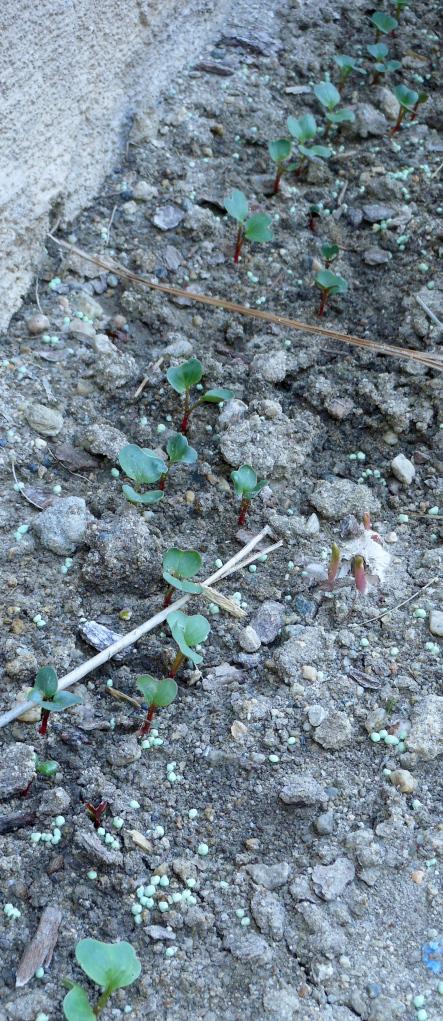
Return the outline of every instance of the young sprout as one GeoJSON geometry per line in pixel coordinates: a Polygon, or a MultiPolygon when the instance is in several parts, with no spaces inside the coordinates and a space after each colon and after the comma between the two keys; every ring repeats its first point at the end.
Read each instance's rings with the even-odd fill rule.
{"type": "Polygon", "coordinates": [[[355,555],[352,560],[351,567],[356,589],[360,594],[365,595],[367,588],[367,579],[365,573],[365,562],[363,556],[359,555],[355,555]]]}
{"type": "MultiPolygon", "coordinates": [[[[167,467],[164,461],[149,450],[142,448],[135,444],[128,444],[119,452],[119,463],[125,474],[127,476],[139,485],[149,485],[161,479],[167,472],[167,467]]],[[[127,500],[132,503],[143,505],[149,505],[159,501],[164,497],[161,489],[139,492],[129,485],[124,483],[122,490],[127,500]]]]}
{"type": "Polygon", "coordinates": [[[338,110],[336,108],[341,101],[341,97],[337,88],[330,82],[325,81],[313,86],[313,90],[316,97],[326,111],[326,117],[328,122],[325,133],[327,134],[331,125],[339,125],[346,122],[352,122],[356,119],[352,109],[345,107],[338,110]]]}
{"type": "Polygon", "coordinates": [[[196,666],[203,661],[203,657],[195,651],[195,647],[205,641],[210,631],[210,625],[207,619],[199,614],[189,616],[180,611],[172,611],[167,618],[167,622],[173,637],[179,648],[169,672],[169,677],[174,677],[185,659],[190,659],[196,666]]]}
{"type": "Polygon", "coordinates": [[[322,210],[322,204],[315,203],[309,207],[308,218],[308,227],[311,232],[315,234],[317,233],[317,221],[320,219],[322,210]]]}
{"type": "Polygon", "coordinates": [[[52,712],[61,712],[68,708],[81,703],[82,701],[81,697],[74,695],[70,692],[58,690],[58,680],[56,670],[51,666],[41,667],[36,676],[34,687],[30,690],[28,695],[29,699],[41,707],[41,722],[38,730],[41,735],[46,735],[50,714],[52,712]]]}
{"type": "Polygon", "coordinates": [[[375,43],[367,46],[367,50],[370,56],[374,58],[375,62],[373,68],[373,76],[372,83],[376,85],[382,75],[386,75],[392,72],[399,70],[402,66],[400,61],[396,60],[385,60],[389,53],[389,47],[384,43],[375,43]]]}
{"type": "Polygon", "coordinates": [[[333,541],[331,549],[331,555],[328,566],[327,575],[327,588],[332,592],[341,564],[341,552],[337,544],[333,541]]]}
{"type": "Polygon", "coordinates": [[[330,270],[326,269],[317,273],[315,277],[315,284],[320,288],[322,293],[318,312],[318,316],[323,316],[326,306],[331,295],[339,294],[343,294],[347,292],[348,286],[347,282],[340,276],[333,274],[330,270]]]}
{"type": "Polygon", "coordinates": [[[163,578],[168,583],[168,587],[163,606],[165,607],[169,606],[175,589],[184,592],[197,594],[201,592],[201,585],[189,580],[200,570],[202,563],[202,559],[199,553],[194,550],[183,550],[176,548],[170,548],[165,554],[163,561],[163,578]]]}
{"type": "Polygon", "coordinates": [[[288,117],[287,122],[288,132],[297,140],[298,146],[298,163],[289,165],[291,169],[295,169],[297,176],[301,176],[309,160],[328,159],[332,154],[332,149],[322,145],[315,145],[307,144],[313,142],[318,132],[318,127],[315,119],[312,114],[306,114],[298,118],[292,117],[288,117]]]}
{"type": "Polygon", "coordinates": [[[370,19],[376,29],[376,41],[379,41],[382,34],[387,35],[393,32],[398,26],[397,20],[390,15],[379,11],[373,14],[370,19]]]}
{"type": "Polygon", "coordinates": [[[393,90],[400,107],[396,123],[390,132],[391,136],[399,131],[404,118],[407,113],[411,113],[411,121],[415,120],[419,105],[423,103],[428,99],[428,95],[424,92],[418,93],[404,85],[399,85],[393,90]]]}
{"type": "Polygon", "coordinates": [[[321,250],[322,257],[326,268],[327,269],[332,262],[336,259],[339,254],[339,245],[335,244],[323,243],[321,250]]]}
{"type": "Polygon", "coordinates": [[[37,758],[35,765],[35,769],[38,774],[48,778],[55,776],[59,768],[59,763],[55,760],[44,760],[37,758]]]}
{"type": "Polygon", "coordinates": [[[291,141],[285,138],[281,138],[268,143],[268,148],[271,159],[276,165],[276,174],[272,194],[275,195],[279,192],[281,178],[288,167],[287,162],[291,154],[292,146],[291,141]]]}
{"type": "Polygon", "coordinates": [[[229,195],[224,198],[224,205],[228,213],[235,219],[238,224],[234,253],[234,264],[238,263],[245,239],[252,242],[264,242],[273,240],[271,217],[264,213],[255,213],[249,217],[249,207],[247,199],[243,192],[235,188],[229,195]]]}
{"type": "Polygon", "coordinates": [[[217,404],[229,400],[234,396],[234,392],[228,389],[222,388],[211,389],[203,393],[191,406],[190,399],[190,392],[192,387],[200,383],[203,373],[203,365],[198,359],[193,358],[175,367],[171,367],[167,370],[166,378],[176,392],[184,396],[184,404],[183,415],[180,427],[182,435],[187,432],[190,416],[194,410],[203,403],[213,403],[217,404]]]}
{"type": "Polygon", "coordinates": [[[98,829],[101,825],[102,818],[104,815],[108,807],[108,802],[105,800],[101,800],[96,807],[90,802],[85,803],[85,808],[88,815],[92,820],[95,828],[98,829]]]}
{"type": "Polygon", "coordinates": [[[153,719],[157,709],[169,706],[175,698],[177,694],[178,688],[175,680],[169,678],[165,678],[158,680],[149,675],[142,675],[136,679],[137,686],[142,693],[148,708],[144,722],[139,731],[140,737],[149,733],[153,719]]]}
{"type": "Polygon", "coordinates": [[[400,22],[401,15],[404,8],[408,6],[411,0],[391,0],[395,5],[395,16],[398,22],[400,22]]]}
{"type": "Polygon", "coordinates": [[[360,61],[348,55],[342,55],[335,55],[334,60],[339,69],[339,76],[338,87],[343,86],[353,70],[363,75],[367,72],[360,66],[360,61]]]}
{"type": "Polygon", "coordinates": [[[73,984],[63,1001],[64,1016],[69,1021],[95,1021],[115,991],[130,985],[140,976],[141,965],[131,945],[126,942],[107,944],[94,939],[83,939],[77,944],[76,951],[77,962],[88,977],[101,988],[101,993],[94,1008],[91,1005],[86,990],[78,984],[73,984]]]}
{"type": "MultiPolygon", "coordinates": [[[[159,490],[164,491],[168,474],[172,468],[177,464],[191,465],[197,461],[198,457],[197,451],[191,447],[186,437],[181,433],[173,433],[168,439],[166,445],[166,449],[168,457],[168,464],[164,466],[164,470],[159,481],[159,490]]],[[[145,448],[145,453],[158,460],[157,456],[154,451],[145,448]]]]}
{"type": "Polygon", "coordinates": [[[235,494],[241,499],[238,521],[238,525],[243,525],[250,505],[251,499],[259,493],[267,484],[266,480],[258,480],[257,474],[250,465],[244,464],[236,471],[231,472],[231,478],[234,484],[234,488],[235,494]]]}

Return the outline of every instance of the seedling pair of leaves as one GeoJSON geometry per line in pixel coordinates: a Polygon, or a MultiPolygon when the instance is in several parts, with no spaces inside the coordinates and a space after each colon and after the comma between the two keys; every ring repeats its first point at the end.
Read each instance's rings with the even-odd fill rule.
{"type": "Polygon", "coordinates": [[[167,607],[170,603],[174,590],[192,594],[197,594],[201,592],[201,585],[190,580],[200,569],[202,565],[202,559],[200,554],[194,550],[183,550],[176,548],[170,548],[165,554],[163,561],[163,577],[169,586],[165,596],[164,607],[167,607]]]}
{"type": "Polygon", "coordinates": [[[180,611],[172,611],[167,618],[167,622],[173,637],[179,648],[172,665],[167,678],[157,679],[150,675],[142,675],[137,678],[137,686],[142,693],[147,706],[147,713],[139,733],[141,737],[149,732],[155,714],[158,708],[163,708],[170,705],[177,695],[178,687],[174,678],[180,667],[187,658],[197,665],[203,661],[203,657],[196,651],[196,647],[205,641],[210,631],[210,625],[207,619],[200,614],[188,615],[180,611]]]}
{"type": "Polygon", "coordinates": [[[321,292],[320,304],[318,310],[318,316],[323,316],[327,304],[331,295],[342,294],[346,293],[348,289],[348,285],[346,280],[340,276],[333,273],[327,268],[318,272],[314,279],[315,284],[320,288],[321,292]]]}
{"type": "Polygon", "coordinates": [[[396,123],[390,132],[391,136],[398,132],[405,117],[409,112],[411,121],[415,120],[419,106],[427,101],[429,95],[423,92],[419,93],[411,89],[404,85],[399,85],[394,90],[395,96],[400,106],[399,112],[396,123]]]}
{"type": "Polygon", "coordinates": [[[130,985],[140,976],[141,964],[131,944],[124,942],[108,944],[92,939],[83,939],[77,945],[75,954],[77,962],[88,977],[102,990],[95,1007],[92,1007],[86,990],[78,984],[73,984],[63,1001],[64,1016],[69,1021],[95,1021],[114,992],[130,985]]]}
{"type": "Polygon", "coordinates": [[[381,75],[386,75],[401,69],[401,62],[397,60],[386,59],[389,53],[389,47],[384,43],[375,43],[367,46],[367,51],[374,60],[373,71],[373,84],[377,84],[381,75]]]}
{"type": "Polygon", "coordinates": [[[382,35],[388,35],[395,31],[398,27],[398,21],[390,15],[384,12],[377,11],[372,15],[370,19],[376,30],[376,40],[379,41],[382,35]]]}
{"type": "Polygon", "coordinates": [[[242,464],[238,470],[231,472],[231,478],[233,482],[235,494],[240,498],[240,507],[238,521],[238,525],[243,525],[252,500],[267,484],[266,480],[259,480],[255,471],[250,465],[242,464]]]}
{"type": "Polygon", "coordinates": [[[144,486],[159,482],[159,488],[145,492],[138,492],[132,485],[124,484],[122,490],[128,501],[132,503],[146,505],[157,503],[163,498],[166,480],[169,470],[177,464],[194,464],[198,457],[197,451],[190,446],[186,437],[180,433],[174,433],[167,439],[166,450],[168,457],[168,464],[153,451],[147,448],[142,448],[135,444],[129,444],[120,451],[119,462],[126,476],[131,479],[139,485],[144,486]]]}
{"type": "Polygon", "coordinates": [[[335,55],[334,60],[339,69],[339,75],[338,88],[340,89],[345,83],[353,71],[360,74],[366,74],[366,71],[362,68],[359,60],[348,55],[343,54],[341,55],[335,55]]]}
{"type": "Polygon", "coordinates": [[[271,217],[267,214],[259,212],[250,215],[248,201],[244,193],[238,189],[234,189],[224,199],[224,207],[238,224],[234,252],[234,263],[238,264],[245,240],[252,242],[264,242],[273,240],[271,217]]]}
{"type": "Polygon", "coordinates": [[[345,107],[337,109],[341,101],[340,91],[330,82],[325,81],[314,85],[313,90],[316,97],[324,109],[327,122],[325,133],[326,135],[332,125],[338,127],[344,123],[349,123],[355,121],[355,116],[353,112],[350,108],[345,107]]]}
{"type": "Polygon", "coordinates": [[[203,403],[218,404],[231,399],[235,394],[232,390],[225,388],[219,388],[211,389],[202,394],[198,399],[191,404],[190,392],[193,387],[199,384],[203,374],[203,365],[196,357],[191,359],[175,367],[170,367],[167,371],[166,376],[169,383],[175,391],[184,397],[184,406],[183,415],[180,427],[182,434],[186,434],[189,424],[189,419],[192,413],[203,403]]]}
{"type": "Polygon", "coordinates": [[[332,155],[332,150],[327,146],[307,144],[313,142],[318,132],[318,128],[314,117],[310,114],[306,114],[298,118],[290,116],[287,120],[288,131],[292,135],[292,139],[282,138],[268,143],[269,154],[276,166],[276,173],[273,190],[274,195],[279,192],[281,179],[284,173],[294,171],[300,176],[310,160],[327,159],[332,155]],[[297,144],[297,158],[295,162],[289,162],[292,152],[294,143],[294,139],[297,144]]]}
{"type": "Polygon", "coordinates": [[[38,730],[41,735],[46,735],[49,720],[51,712],[61,712],[69,708],[82,702],[81,697],[74,695],[70,692],[58,690],[58,680],[56,670],[51,666],[41,667],[36,676],[34,685],[28,694],[28,698],[37,705],[41,707],[41,722],[38,730]]]}

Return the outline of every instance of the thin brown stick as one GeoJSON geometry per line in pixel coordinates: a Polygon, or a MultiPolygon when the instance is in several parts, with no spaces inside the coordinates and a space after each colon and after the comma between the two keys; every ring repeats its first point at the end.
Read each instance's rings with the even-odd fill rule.
{"type": "Polygon", "coordinates": [[[438,577],[434,577],[421,588],[412,594],[412,595],[401,602],[385,609],[383,613],[377,615],[362,622],[353,622],[352,626],[363,626],[382,619],[391,613],[407,604],[420,595],[421,593],[434,584],[438,583],[438,577]]]}
{"type": "Polygon", "coordinates": [[[101,257],[91,255],[77,247],[55,238],[53,233],[47,234],[59,247],[93,263],[108,271],[130,280],[137,284],[162,293],[219,308],[232,313],[273,323],[289,329],[333,338],[337,341],[359,347],[392,357],[410,359],[426,365],[439,371],[443,371],[443,358],[437,355],[432,356],[420,351],[385,344],[311,324],[306,323],[259,309],[254,309],[223,299],[193,292],[180,288],[153,282],[132,272],[113,260],[107,260],[101,257]]]}

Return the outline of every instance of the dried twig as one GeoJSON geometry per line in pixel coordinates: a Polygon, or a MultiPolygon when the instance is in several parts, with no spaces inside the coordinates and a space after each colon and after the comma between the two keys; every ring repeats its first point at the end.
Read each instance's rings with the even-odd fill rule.
{"type": "Polygon", "coordinates": [[[58,239],[50,232],[48,236],[62,249],[70,251],[107,271],[112,272],[139,285],[176,297],[222,309],[228,312],[273,323],[289,329],[318,335],[331,337],[340,342],[388,356],[414,360],[439,371],[443,371],[443,359],[437,355],[430,355],[425,352],[385,344],[311,324],[306,323],[259,309],[255,309],[240,305],[228,300],[200,294],[180,288],[153,282],[127,269],[114,261],[91,255],[81,249],[58,239]]]}
{"type": "Polygon", "coordinates": [[[351,626],[363,626],[385,618],[386,616],[410,602],[424,591],[434,584],[438,583],[438,577],[434,577],[420,589],[415,592],[409,597],[399,603],[385,609],[382,613],[361,622],[353,622],[351,626]]]}
{"type": "Polygon", "coordinates": [[[44,965],[48,966],[51,962],[54,949],[57,941],[59,928],[62,918],[62,912],[60,908],[55,906],[48,906],[44,910],[37,930],[33,938],[26,948],[17,970],[16,979],[16,988],[22,988],[34,977],[36,970],[44,965]]]}
{"type": "Polygon", "coordinates": [[[429,307],[419,295],[415,295],[418,304],[422,307],[432,321],[441,329],[443,329],[443,324],[429,307]]]}
{"type": "Polygon", "coordinates": [[[118,207],[117,204],[115,204],[112,211],[110,219],[108,225],[106,229],[106,234],[105,245],[109,244],[110,234],[115,214],[118,207]]]}
{"type": "Polygon", "coordinates": [[[12,459],[11,465],[14,481],[18,488],[17,490],[24,500],[36,509],[41,510],[41,507],[28,496],[22,488],[23,484],[19,483],[19,481],[16,474],[14,461],[12,459]]]}

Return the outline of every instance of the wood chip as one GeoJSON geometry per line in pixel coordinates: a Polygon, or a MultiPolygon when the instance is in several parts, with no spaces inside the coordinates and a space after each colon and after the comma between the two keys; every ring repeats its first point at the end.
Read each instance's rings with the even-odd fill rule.
{"type": "Polygon", "coordinates": [[[53,504],[56,498],[48,493],[36,488],[32,486],[25,486],[21,491],[21,495],[31,504],[39,510],[44,510],[48,507],[53,504]]]}
{"type": "Polygon", "coordinates": [[[147,852],[152,853],[152,845],[150,841],[142,834],[136,830],[131,830],[127,832],[131,838],[136,846],[147,852]]]}
{"type": "Polygon", "coordinates": [[[31,942],[26,948],[19,965],[16,976],[16,988],[20,988],[26,985],[34,976],[37,969],[50,964],[58,936],[58,932],[62,917],[61,908],[54,906],[48,906],[44,910],[37,930],[31,942]]]}
{"type": "Polygon", "coordinates": [[[0,834],[4,834],[33,825],[36,817],[36,812],[32,810],[28,810],[27,812],[15,813],[4,816],[0,816],[0,834]]]}
{"type": "Polygon", "coordinates": [[[98,467],[98,461],[94,458],[86,451],[81,448],[76,447],[68,443],[60,443],[55,446],[53,452],[57,460],[61,461],[71,469],[78,471],[85,470],[92,470],[98,467]]]}
{"type": "Polygon", "coordinates": [[[209,601],[214,603],[222,608],[238,619],[244,619],[246,615],[245,611],[234,601],[224,596],[216,590],[209,586],[203,585],[201,587],[201,594],[209,601]]]}
{"type": "MultiPolygon", "coordinates": [[[[79,628],[79,632],[82,638],[91,646],[101,652],[114,643],[122,638],[122,635],[93,620],[82,623],[79,628]]],[[[127,648],[113,657],[117,663],[123,661],[129,656],[133,655],[135,650],[132,648],[127,648]]]]}

